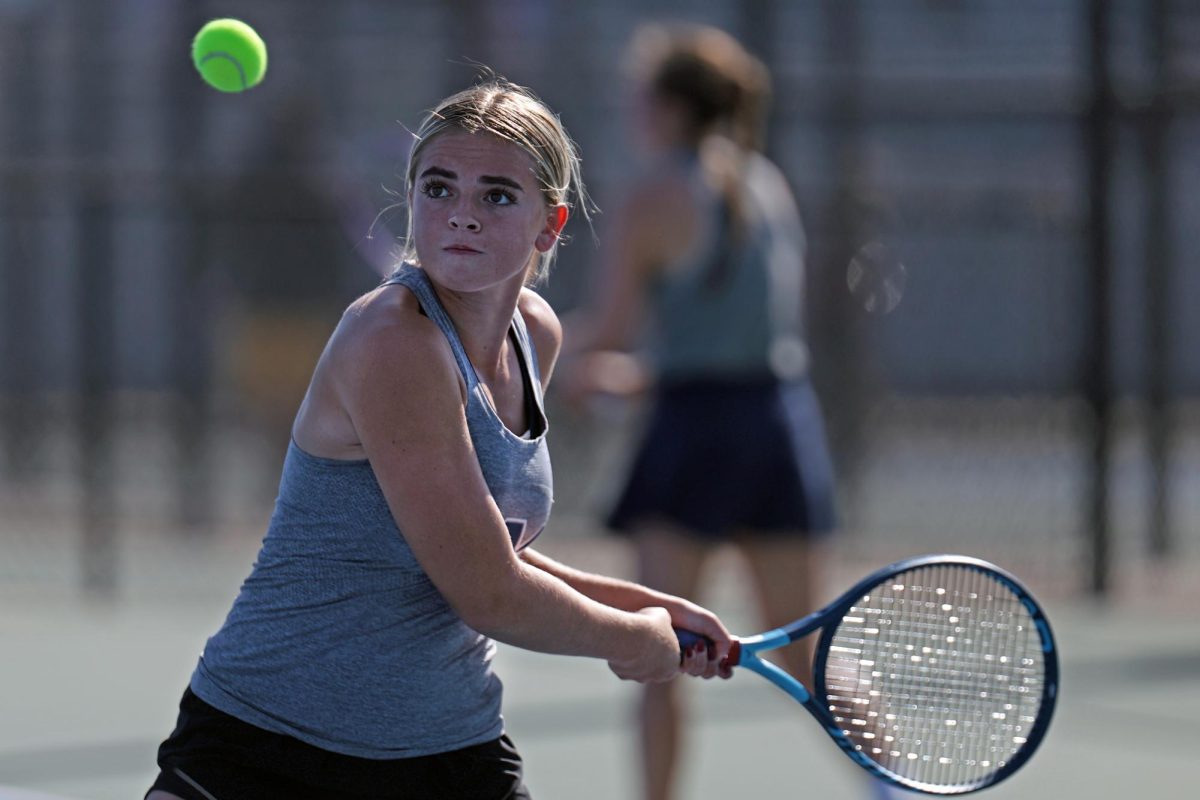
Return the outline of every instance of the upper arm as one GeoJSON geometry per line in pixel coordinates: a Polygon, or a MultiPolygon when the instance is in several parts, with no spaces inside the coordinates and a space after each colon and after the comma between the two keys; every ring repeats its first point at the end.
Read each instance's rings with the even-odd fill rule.
{"type": "Polygon", "coordinates": [[[390,310],[389,319],[361,322],[343,354],[345,404],[397,525],[426,575],[468,625],[495,605],[507,581],[520,570],[502,516],[486,485],[469,434],[456,363],[437,325],[415,313],[405,314],[390,310]]]}

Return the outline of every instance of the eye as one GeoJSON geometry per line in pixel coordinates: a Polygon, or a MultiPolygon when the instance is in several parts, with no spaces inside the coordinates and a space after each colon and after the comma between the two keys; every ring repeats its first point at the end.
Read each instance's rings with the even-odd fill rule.
{"type": "Polygon", "coordinates": [[[516,198],[512,193],[502,189],[491,189],[484,195],[484,199],[489,203],[497,205],[508,205],[516,202],[516,198]]]}
{"type": "Polygon", "coordinates": [[[420,190],[422,194],[432,199],[441,199],[449,196],[449,188],[443,182],[435,180],[431,180],[426,182],[422,185],[420,190]]]}

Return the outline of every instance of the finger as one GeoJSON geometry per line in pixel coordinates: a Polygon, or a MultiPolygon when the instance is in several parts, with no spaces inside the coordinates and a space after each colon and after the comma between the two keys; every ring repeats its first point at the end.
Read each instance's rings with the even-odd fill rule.
{"type": "Polygon", "coordinates": [[[707,663],[707,667],[704,676],[705,679],[711,679],[718,676],[720,673],[720,661],[715,658],[710,658],[707,663]]]}
{"type": "Polygon", "coordinates": [[[695,659],[696,675],[700,677],[707,677],[715,670],[716,661],[710,656],[710,647],[705,643],[697,647],[695,659]]]}
{"type": "Polygon", "coordinates": [[[736,640],[726,648],[720,643],[697,633],[676,629],[677,634],[684,643],[681,647],[680,658],[680,671],[708,679],[721,674],[719,664],[723,661],[731,661],[732,649],[736,644],[736,640]],[[703,651],[703,660],[696,659],[703,651]],[[699,672],[702,664],[703,672],[699,672]]]}
{"type": "Polygon", "coordinates": [[[688,646],[684,651],[684,660],[681,666],[681,671],[695,677],[706,677],[715,667],[715,663],[709,657],[708,653],[709,649],[707,643],[703,641],[698,641],[688,646]]]}
{"type": "Polygon", "coordinates": [[[735,639],[718,619],[710,615],[701,614],[697,616],[690,627],[695,633],[706,638],[711,641],[715,649],[714,658],[726,658],[735,639]]]}
{"type": "Polygon", "coordinates": [[[698,643],[685,649],[683,663],[680,670],[692,676],[703,676],[709,668],[710,663],[707,654],[707,646],[703,643],[698,643]]]}

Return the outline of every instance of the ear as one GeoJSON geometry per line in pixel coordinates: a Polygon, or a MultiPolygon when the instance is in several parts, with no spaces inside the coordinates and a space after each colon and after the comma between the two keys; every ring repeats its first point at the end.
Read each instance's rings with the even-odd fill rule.
{"type": "Polygon", "coordinates": [[[550,208],[546,218],[546,224],[535,240],[535,247],[540,252],[548,252],[558,241],[562,231],[569,217],[568,206],[560,204],[550,208]]]}

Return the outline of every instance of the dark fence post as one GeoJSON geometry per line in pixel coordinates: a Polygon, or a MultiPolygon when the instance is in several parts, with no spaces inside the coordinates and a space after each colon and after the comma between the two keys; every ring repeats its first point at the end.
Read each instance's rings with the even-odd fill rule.
{"type": "MultiPolygon", "coordinates": [[[[0,233],[0,278],[3,282],[3,304],[0,316],[0,417],[3,440],[3,460],[0,465],[6,481],[16,483],[28,480],[32,473],[31,457],[38,445],[35,394],[39,390],[37,369],[39,337],[35,336],[38,279],[42,264],[38,263],[35,228],[42,209],[33,164],[40,148],[36,124],[40,118],[40,86],[24,71],[9,68],[0,72],[3,85],[0,95],[4,100],[2,152],[7,156],[0,185],[0,214],[4,223],[0,233]]],[[[32,13],[2,32],[6,61],[9,65],[32,64],[35,50],[39,45],[37,17],[32,13]]]]}
{"type": "MultiPolygon", "coordinates": [[[[172,265],[169,302],[172,310],[171,348],[168,368],[172,400],[169,414],[175,461],[175,513],[181,532],[192,535],[211,532],[214,497],[212,482],[211,436],[213,431],[210,397],[211,374],[208,329],[208,298],[204,278],[208,267],[211,217],[208,199],[209,185],[201,171],[204,118],[200,99],[207,88],[200,81],[186,53],[181,52],[169,65],[168,96],[164,99],[171,111],[165,117],[165,140],[174,143],[174,161],[164,178],[170,183],[164,195],[169,199],[178,257],[172,265]]],[[[187,5],[179,11],[176,41],[187,42],[210,16],[187,5]]]]}
{"type": "MultiPolygon", "coordinates": [[[[823,221],[825,245],[820,259],[810,245],[806,278],[809,289],[806,314],[815,354],[813,369],[814,381],[824,400],[839,477],[853,492],[863,451],[862,428],[867,411],[865,374],[863,369],[864,339],[861,316],[846,283],[847,266],[861,243],[863,217],[862,132],[864,123],[863,96],[861,10],[858,0],[825,0],[822,9],[828,46],[824,58],[830,69],[823,121],[824,135],[833,165],[830,194],[823,221]]],[[[813,219],[808,221],[810,244],[817,238],[813,219]]]]}
{"type": "Polygon", "coordinates": [[[78,435],[82,487],[81,530],[82,582],[86,593],[108,597],[117,591],[118,574],[117,547],[118,526],[113,451],[113,389],[116,364],[114,266],[115,177],[111,169],[113,105],[98,65],[106,52],[112,21],[99,3],[74,3],[79,16],[73,21],[75,72],[71,152],[78,194],[75,201],[76,233],[74,265],[78,334],[77,360],[79,373],[78,435]]]}
{"type": "Polygon", "coordinates": [[[778,53],[775,33],[778,26],[778,10],[776,0],[743,0],[738,5],[740,10],[739,37],[749,51],[762,60],[771,73],[773,96],[766,123],[766,141],[762,144],[767,155],[776,156],[780,133],[779,129],[781,85],[782,77],[777,69],[778,53]]]}
{"type": "Polygon", "coordinates": [[[112,433],[113,410],[112,395],[115,360],[114,324],[113,211],[106,174],[101,173],[84,177],[87,184],[77,206],[76,282],[80,372],[79,422],[81,477],[83,488],[81,512],[81,547],[83,587],[86,592],[103,596],[113,595],[117,587],[117,524],[112,433]]]}
{"type": "Polygon", "coordinates": [[[1109,1],[1091,0],[1087,7],[1089,97],[1084,122],[1087,215],[1085,226],[1084,252],[1091,278],[1089,346],[1085,363],[1084,393],[1093,415],[1090,494],[1087,520],[1090,550],[1088,588],[1094,595],[1102,596],[1109,590],[1111,566],[1110,496],[1108,483],[1111,459],[1111,309],[1110,305],[1111,247],[1109,232],[1111,172],[1114,154],[1113,99],[1109,57],[1110,29],[1109,1]]]}
{"type": "Polygon", "coordinates": [[[1171,336],[1170,305],[1168,299],[1172,256],[1171,239],[1172,234],[1168,150],[1168,133],[1171,122],[1170,88],[1171,84],[1167,0],[1153,0],[1149,3],[1148,47],[1153,82],[1148,112],[1145,118],[1142,139],[1146,180],[1146,198],[1144,240],[1147,343],[1146,361],[1147,423],[1147,445],[1151,471],[1149,535],[1149,548],[1152,555],[1161,559],[1172,552],[1169,469],[1171,429],[1170,388],[1171,336]]]}

